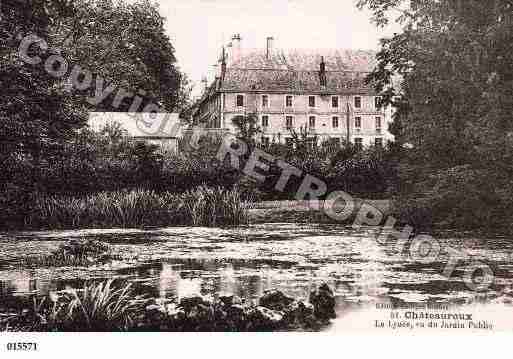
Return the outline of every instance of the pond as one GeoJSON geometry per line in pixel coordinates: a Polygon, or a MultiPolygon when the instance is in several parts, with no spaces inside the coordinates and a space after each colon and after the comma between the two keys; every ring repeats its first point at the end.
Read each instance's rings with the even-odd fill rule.
{"type": "Polygon", "coordinates": [[[445,249],[439,261],[428,265],[417,262],[405,254],[397,255],[393,241],[384,246],[376,241],[377,228],[354,229],[338,225],[272,223],[225,229],[199,228],[171,228],[140,230],[91,230],[5,233],[0,236],[0,307],[15,307],[24,303],[32,294],[47,294],[53,291],[81,287],[85,281],[115,278],[132,283],[139,293],[158,298],[177,298],[196,293],[215,297],[222,293],[234,294],[248,301],[256,301],[265,290],[274,288],[296,298],[307,298],[312,289],[324,282],[332,288],[337,298],[337,312],[343,316],[346,312],[377,302],[404,303],[448,303],[456,305],[467,305],[475,303],[508,303],[510,295],[509,289],[513,283],[512,241],[507,238],[477,239],[446,238],[440,240],[443,249],[449,247],[462,253],[452,278],[442,276],[448,257],[445,249]],[[109,243],[117,259],[87,268],[26,268],[20,262],[24,257],[48,254],[68,239],[93,238],[109,243]],[[496,276],[495,281],[485,292],[474,292],[464,284],[460,268],[476,260],[490,264],[496,276]]]}

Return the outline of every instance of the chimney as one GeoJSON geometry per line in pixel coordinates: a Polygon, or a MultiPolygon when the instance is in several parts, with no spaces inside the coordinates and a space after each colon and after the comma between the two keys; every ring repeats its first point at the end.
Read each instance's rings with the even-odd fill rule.
{"type": "Polygon", "coordinates": [[[241,39],[242,41],[240,34],[235,34],[232,38],[232,50],[231,63],[234,63],[239,61],[241,57],[241,39]]]}
{"type": "Polygon", "coordinates": [[[267,60],[270,60],[272,58],[274,47],[274,38],[272,37],[267,37],[267,47],[266,56],[267,60]]]}
{"type": "Polygon", "coordinates": [[[320,83],[321,87],[325,87],[327,86],[326,69],[326,65],[324,61],[324,57],[322,55],[321,59],[319,76],[320,80],[320,83]]]}
{"type": "Polygon", "coordinates": [[[221,68],[221,72],[220,77],[221,81],[224,81],[225,76],[226,72],[227,65],[226,60],[226,51],[224,46],[223,45],[222,52],[222,57],[221,68]]]}

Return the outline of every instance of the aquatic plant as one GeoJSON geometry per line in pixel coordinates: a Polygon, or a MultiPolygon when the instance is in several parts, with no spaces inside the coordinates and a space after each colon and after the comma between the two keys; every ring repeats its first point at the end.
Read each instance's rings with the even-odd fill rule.
{"type": "Polygon", "coordinates": [[[120,287],[113,284],[113,279],[97,284],[85,284],[83,288],[50,295],[41,299],[34,298],[33,308],[19,316],[15,320],[11,319],[8,325],[15,330],[36,331],[122,331],[127,330],[133,326],[132,317],[142,310],[139,298],[135,296],[131,289],[131,285],[120,287]]]}
{"type": "Polygon", "coordinates": [[[21,264],[25,266],[33,268],[44,267],[55,267],[78,266],[88,266],[100,260],[110,259],[115,258],[109,254],[109,246],[101,241],[93,240],[73,240],[61,245],[61,246],[55,251],[48,255],[37,256],[35,257],[30,256],[23,259],[21,264]]]}
{"type": "Polygon", "coordinates": [[[83,290],[79,292],[75,291],[72,292],[72,299],[69,303],[66,309],[70,314],[65,324],[74,328],[81,327],[87,330],[99,331],[100,330],[126,330],[132,326],[132,315],[142,308],[134,299],[130,284],[120,288],[112,286],[114,280],[109,281],[95,285],[93,284],[84,286],[83,290]]]}
{"type": "Polygon", "coordinates": [[[27,228],[43,228],[56,229],[69,228],[134,227],[179,225],[212,226],[238,225],[247,223],[248,217],[247,203],[242,199],[240,192],[236,189],[228,190],[220,187],[214,188],[200,186],[194,190],[179,194],[166,192],[158,193],[154,191],[141,189],[128,191],[104,192],[92,194],[82,197],[65,197],[43,196],[37,199],[31,212],[27,215],[25,223],[27,228]]]}
{"type": "Polygon", "coordinates": [[[247,204],[242,200],[240,192],[236,189],[226,190],[220,187],[210,188],[201,186],[195,190],[184,193],[179,200],[180,206],[179,210],[185,209],[185,214],[192,219],[190,225],[199,226],[206,226],[213,227],[226,224],[235,225],[243,224],[247,223],[248,218],[247,213],[247,204]]]}
{"type": "Polygon", "coordinates": [[[18,316],[11,313],[4,315],[8,318],[0,321],[0,328],[11,330],[36,331],[187,331],[191,332],[206,331],[255,331],[318,330],[328,324],[330,319],[334,317],[334,294],[327,285],[323,285],[311,294],[311,304],[293,299],[276,290],[266,291],[257,304],[246,303],[235,295],[224,295],[216,299],[195,295],[184,297],[177,301],[173,299],[147,299],[135,296],[130,286],[113,285],[113,280],[97,284],[87,284],[80,290],[74,290],[48,296],[40,300],[34,299],[33,309],[22,311],[18,316]]]}

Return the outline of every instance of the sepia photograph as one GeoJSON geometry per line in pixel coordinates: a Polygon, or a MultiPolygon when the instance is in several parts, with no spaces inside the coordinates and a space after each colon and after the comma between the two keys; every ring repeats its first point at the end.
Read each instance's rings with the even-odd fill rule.
{"type": "Polygon", "coordinates": [[[16,340],[16,333],[132,333],[131,342],[145,333],[304,333],[342,337],[346,335],[467,335],[513,332],[513,1],[504,0],[0,0],[0,350],[4,353],[39,351],[42,342],[16,340]]]}

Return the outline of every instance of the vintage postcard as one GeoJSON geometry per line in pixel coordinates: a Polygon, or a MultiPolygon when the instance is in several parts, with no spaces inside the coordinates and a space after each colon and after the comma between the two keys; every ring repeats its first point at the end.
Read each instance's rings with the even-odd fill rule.
{"type": "Polygon", "coordinates": [[[86,333],[316,332],[332,335],[466,335],[511,333],[513,329],[513,3],[509,0],[288,0],[1,0],[0,5],[0,329],[2,352],[38,351],[41,342],[16,340],[15,333],[86,333]]]}

